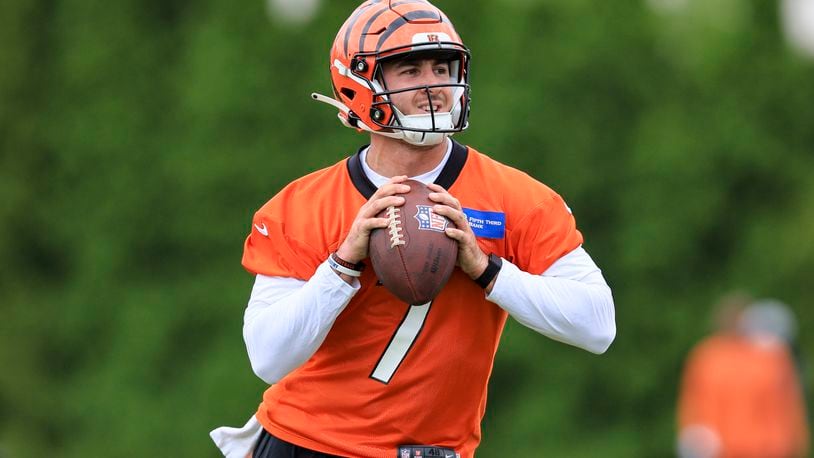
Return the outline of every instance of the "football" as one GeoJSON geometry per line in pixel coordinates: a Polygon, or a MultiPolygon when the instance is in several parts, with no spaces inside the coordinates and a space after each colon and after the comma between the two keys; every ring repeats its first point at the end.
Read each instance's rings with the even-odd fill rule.
{"type": "Polygon", "coordinates": [[[411,189],[407,194],[400,194],[406,200],[404,205],[399,207],[389,207],[377,216],[389,219],[389,227],[372,230],[369,242],[369,252],[373,268],[380,282],[398,298],[411,305],[419,305],[427,303],[434,299],[447,282],[455,266],[457,258],[457,242],[445,234],[445,228],[456,226],[444,216],[434,213],[432,209],[435,204],[428,196],[431,191],[423,183],[413,180],[404,181],[411,189]]]}

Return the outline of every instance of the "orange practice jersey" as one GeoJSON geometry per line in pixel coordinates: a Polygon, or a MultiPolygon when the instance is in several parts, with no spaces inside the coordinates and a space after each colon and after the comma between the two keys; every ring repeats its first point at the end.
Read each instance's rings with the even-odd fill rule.
{"type": "Polygon", "coordinates": [[[679,403],[679,428],[694,425],[703,425],[715,431],[721,441],[722,449],[721,457],[744,458],[792,458],[806,456],[808,447],[808,429],[802,393],[792,357],[784,346],[762,347],[741,337],[720,335],[709,338],[698,345],[690,355],[685,371],[679,403]]]}
{"type": "MultiPolygon", "coordinates": [[[[266,390],[257,414],[258,421],[275,436],[307,448],[340,456],[394,458],[398,445],[417,444],[454,448],[463,457],[471,457],[481,438],[480,423],[485,409],[488,380],[507,312],[485,299],[485,292],[457,268],[445,288],[422,313],[397,299],[378,283],[372,268],[367,268],[360,279],[361,288],[335,322],[323,344],[306,363],[266,390]],[[383,367],[383,356],[408,315],[420,321],[407,351],[396,367],[383,367]]],[[[555,192],[522,172],[499,163],[475,151],[454,143],[451,157],[436,182],[446,188],[467,211],[483,251],[506,258],[528,273],[540,274],[560,257],[578,247],[583,240],[565,203],[555,192]]],[[[253,224],[267,228],[268,237],[253,230],[246,242],[243,263],[248,271],[269,276],[292,277],[307,280],[345,238],[358,211],[375,190],[362,171],[359,154],[291,183],[256,213],[253,224]]]]}

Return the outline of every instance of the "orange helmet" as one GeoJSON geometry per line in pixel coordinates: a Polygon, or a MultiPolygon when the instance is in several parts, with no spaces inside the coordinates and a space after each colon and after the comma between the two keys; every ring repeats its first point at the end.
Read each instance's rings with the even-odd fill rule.
{"type": "Polygon", "coordinates": [[[425,0],[367,0],[354,11],[338,32],[330,54],[330,69],[335,99],[312,93],[314,99],[331,104],[340,110],[339,117],[343,124],[356,129],[400,139],[416,145],[431,145],[439,143],[452,134],[467,129],[469,109],[469,53],[450,21],[442,11],[425,0]],[[418,52],[422,56],[442,58],[450,63],[450,79],[449,83],[418,86],[389,91],[381,76],[381,62],[402,57],[418,52]],[[453,95],[453,107],[449,113],[434,112],[430,103],[430,113],[419,115],[403,115],[391,101],[390,94],[419,90],[426,91],[429,98],[430,88],[451,87],[453,95]]]}

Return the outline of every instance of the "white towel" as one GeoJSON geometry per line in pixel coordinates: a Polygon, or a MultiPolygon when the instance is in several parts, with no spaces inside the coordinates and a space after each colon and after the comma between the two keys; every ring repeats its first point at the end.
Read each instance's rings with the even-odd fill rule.
{"type": "Polygon", "coordinates": [[[262,431],[262,427],[253,414],[242,428],[225,427],[220,427],[211,431],[209,435],[226,458],[245,458],[253,449],[262,431]]]}

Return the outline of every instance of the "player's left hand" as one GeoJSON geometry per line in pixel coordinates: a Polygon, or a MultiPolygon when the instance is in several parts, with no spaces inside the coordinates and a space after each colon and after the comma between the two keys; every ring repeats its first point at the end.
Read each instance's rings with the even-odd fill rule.
{"type": "Polygon", "coordinates": [[[445,231],[446,235],[458,242],[458,251],[457,264],[470,278],[475,279],[483,273],[488,264],[488,256],[482,251],[477,243],[476,238],[468,222],[468,218],[463,211],[459,201],[442,187],[436,184],[429,184],[428,188],[432,191],[429,195],[430,199],[438,204],[433,207],[434,212],[447,218],[453,222],[457,228],[448,227],[445,231]]]}

